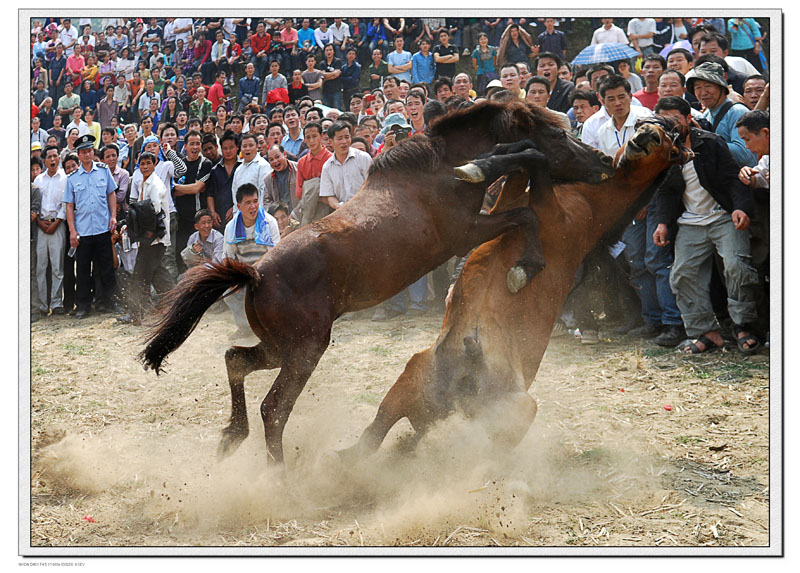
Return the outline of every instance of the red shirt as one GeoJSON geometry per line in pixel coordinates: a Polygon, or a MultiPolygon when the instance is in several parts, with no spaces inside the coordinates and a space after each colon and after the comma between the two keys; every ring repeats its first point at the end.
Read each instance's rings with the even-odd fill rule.
{"type": "Polygon", "coordinates": [[[311,151],[298,160],[297,166],[296,187],[296,195],[298,199],[302,198],[303,186],[304,181],[310,179],[321,177],[322,168],[327,159],[331,157],[333,153],[323,146],[321,150],[316,156],[312,156],[311,151]]]}
{"type": "Polygon", "coordinates": [[[39,115],[40,109],[34,104],[32,104],[31,107],[31,119],[39,115]]]}
{"type": "Polygon", "coordinates": [[[262,37],[257,34],[252,36],[250,40],[252,50],[254,55],[258,54],[261,51],[269,52],[271,38],[270,34],[264,33],[266,34],[262,37]]]}
{"type": "Polygon", "coordinates": [[[643,88],[632,95],[635,97],[641,102],[643,106],[648,108],[652,111],[654,111],[655,106],[659,98],[657,91],[651,93],[645,92],[644,88],[643,88]]]}
{"type": "Polygon", "coordinates": [[[220,104],[220,99],[224,97],[223,88],[222,84],[218,82],[214,82],[210,88],[207,92],[208,98],[211,102],[213,110],[215,113],[220,104]]]}
{"type": "Polygon", "coordinates": [[[202,43],[196,43],[194,49],[194,60],[201,59],[200,65],[204,63],[209,59],[212,46],[212,41],[206,40],[202,43]]]}

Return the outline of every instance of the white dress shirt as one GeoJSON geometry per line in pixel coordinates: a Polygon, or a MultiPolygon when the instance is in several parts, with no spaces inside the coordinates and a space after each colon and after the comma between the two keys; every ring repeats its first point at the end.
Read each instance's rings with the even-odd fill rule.
{"type": "Polygon", "coordinates": [[[254,158],[249,162],[242,161],[234,173],[231,188],[233,203],[233,213],[239,212],[236,199],[236,192],[239,187],[246,183],[251,183],[258,188],[258,198],[259,204],[262,204],[267,177],[271,171],[270,165],[260,154],[256,154],[254,158]]]}
{"type": "Polygon", "coordinates": [[[341,202],[346,202],[354,196],[365,180],[372,162],[370,155],[350,146],[344,163],[339,162],[334,153],[323,165],[320,181],[320,197],[334,196],[341,202]]]}
{"type": "Polygon", "coordinates": [[[622,127],[618,130],[614,124],[613,118],[609,118],[598,130],[598,137],[599,149],[609,156],[614,157],[618,151],[636,132],[636,122],[641,118],[653,116],[653,112],[647,108],[641,107],[631,106],[630,111],[622,127]]]}
{"type": "Polygon", "coordinates": [[[67,176],[64,170],[59,167],[54,176],[51,177],[46,170],[36,177],[34,183],[39,189],[41,193],[41,206],[39,214],[40,218],[45,219],[59,219],[66,220],[66,214],[65,207],[62,201],[65,188],[66,188],[67,176]]]}

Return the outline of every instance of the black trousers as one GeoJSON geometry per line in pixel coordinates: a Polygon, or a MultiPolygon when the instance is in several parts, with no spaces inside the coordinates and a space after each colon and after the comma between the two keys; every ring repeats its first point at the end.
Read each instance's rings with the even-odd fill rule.
{"type": "Polygon", "coordinates": [[[75,260],[77,264],[76,279],[77,286],[76,297],[76,310],[89,310],[92,302],[91,288],[92,284],[92,266],[100,286],[100,291],[96,295],[96,304],[111,305],[115,287],[115,279],[110,231],[98,235],[86,236],[80,236],[80,242],[75,255],[75,260]]]}
{"type": "Polygon", "coordinates": [[[179,275],[185,273],[187,269],[187,267],[180,255],[181,251],[186,248],[189,238],[195,231],[193,218],[192,220],[184,219],[178,219],[177,233],[170,239],[173,241],[176,254],[176,263],[179,275]]]}
{"type": "Polygon", "coordinates": [[[131,303],[130,314],[141,320],[150,308],[150,288],[166,249],[164,244],[144,245],[150,240],[144,240],[140,242],[133,274],[131,281],[131,303]]]}

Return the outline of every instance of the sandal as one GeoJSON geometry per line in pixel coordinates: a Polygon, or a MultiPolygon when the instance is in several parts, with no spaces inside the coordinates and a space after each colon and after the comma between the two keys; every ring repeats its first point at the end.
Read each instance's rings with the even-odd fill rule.
{"type": "Polygon", "coordinates": [[[757,337],[752,334],[745,328],[734,323],[733,329],[736,336],[736,340],[739,351],[745,354],[751,354],[760,348],[761,344],[757,337]],[[745,336],[738,336],[744,332],[745,336]],[[749,344],[749,347],[745,347],[745,344],[749,344]]]}
{"type": "Polygon", "coordinates": [[[679,351],[684,354],[697,354],[716,351],[723,347],[719,346],[712,340],[705,335],[700,335],[695,341],[687,340],[682,343],[678,346],[679,351]],[[701,343],[706,347],[702,350],[697,346],[697,342],[701,343]]]}

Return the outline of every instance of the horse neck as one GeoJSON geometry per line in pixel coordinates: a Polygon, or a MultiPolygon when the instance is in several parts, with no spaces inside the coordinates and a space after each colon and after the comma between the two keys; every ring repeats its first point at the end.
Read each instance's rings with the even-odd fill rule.
{"type": "Polygon", "coordinates": [[[651,184],[655,181],[661,171],[654,166],[649,169],[643,166],[639,168],[628,165],[618,169],[613,177],[598,185],[583,183],[576,184],[575,190],[581,194],[590,206],[593,221],[590,234],[594,240],[598,240],[614,226],[620,219],[634,204],[651,184]]]}
{"type": "Polygon", "coordinates": [[[497,142],[486,133],[484,132],[477,137],[472,135],[466,136],[462,133],[454,133],[438,136],[430,141],[436,150],[441,153],[441,158],[445,163],[455,166],[463,164],[471,161],[480,154],[490,151],[497,142]]]}

